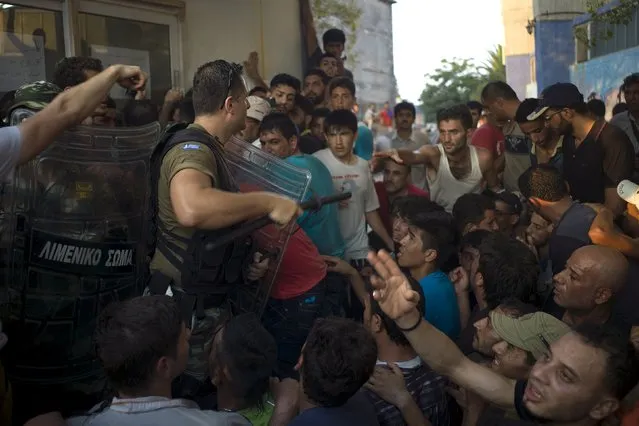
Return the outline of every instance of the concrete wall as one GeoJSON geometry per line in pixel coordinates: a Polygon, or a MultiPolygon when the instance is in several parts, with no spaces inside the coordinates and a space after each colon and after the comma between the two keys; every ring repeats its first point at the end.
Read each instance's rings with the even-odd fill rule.
{"type": "Polygon", "coordinates": [[[507,74],[507,82],[517,94],[520,99],[526,98],[527,91],[527,87],[532,80],[531,69],[531,54],[522,54],[520,55],[505,56],[505,63],[507,74]]]}
{"type": "Polygon", "coordinates": [[[356,0],[363,13],[357,33],[357,41],[353,49],[357,60],[355,64],[347,63],[353,71],[357,88],[357,97],[362,110],[366,104],[373,103],[382,104],[387,101],[394,102],[396,94],[396,89],[393,65],[393,42],[392,7],[390,3],[380,0],[356,0]]]}
{"type": "Polygon", "coordinates": [[[536,80],[539,90],[541,90],[550,85],[559,82],[566,82],[570,80],[570,67],[575,61],[575,46],[573,36],[572,20],[538,20],[536,24],[535,33],[535,42],[536,80]]]}
{"type": "Polygon", "coordinates": [[[632,73],[637,72],[637,65],[639,62],[639,47],[628,49],[592,59],[586,62],[574,65],[571,70],[571,81],[578,86],[586,98],[590,93],[595,92],[606,104],[608,114],[617,102],[617,97],[623,78],[632,73]]]}
{"type": "Polygon", "coordinates": [[[535,45],[534,37],[527,33],[526,26],[528,21],[533,19],[533,0],[501,0],[505,39],[504,53],[506,68],[506,79],[508,84],[513,88],[520,98],[524,98],[526,94],[527,86],[534,81],[534,76],[531,72],[531,60],[534,56],[535,45]]]}
{"type": "Polygon", "coordinates": [[[182,26],[184,69],[183,80],[190,86],[193,74],[199,65],[210,60],[224,59],[240,63],[245,60],[251,51],[258,51],[262,62],[262,74],[267,81],[278,72],[285,72],[301,78],[302,70],[300,16],[298,0],[185,0],[186,4],[185,19],[182,26]]]}

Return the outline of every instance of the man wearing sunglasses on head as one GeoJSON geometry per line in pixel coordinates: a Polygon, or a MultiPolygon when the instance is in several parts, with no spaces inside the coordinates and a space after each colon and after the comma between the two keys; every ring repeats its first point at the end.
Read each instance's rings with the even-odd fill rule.
{"type": "Polygon", "coordinates": [[[538,108],[526,118],[531,121],[542,118],[547,126],[563,135],[563,175],[568,184],[572,198],[581,202],[605,204],[616,216],[624,212],[625,203],[617,194],[617,186],[621,180],[631,179],[634,167],[634,148],[626,134],[620,129],[602,120],[594,120],[590,115],[583,96],[575,85],[568,83],[558,83],[548,87],[543,91],[538,108]]]}

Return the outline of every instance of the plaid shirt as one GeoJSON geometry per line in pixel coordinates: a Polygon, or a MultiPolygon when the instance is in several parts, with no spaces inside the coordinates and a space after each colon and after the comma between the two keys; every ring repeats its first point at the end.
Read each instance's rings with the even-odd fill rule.
{"type": "MultiPolygon", "coordinates": [[[[403,373],[407,388],[424,415],[433,426],[450,426],[449,399],[445,389],[449,383],[448,379],[434,372],[418,358],[409,361],[397,363],[403,373]]],[[[406,424],[399,409],[382,399],[371,391],[366,390],[366,395],[374,406],[380,426],[405,426],[406,424]]],[[[378,361],[378,365],[385,364],[378,361]]]]}

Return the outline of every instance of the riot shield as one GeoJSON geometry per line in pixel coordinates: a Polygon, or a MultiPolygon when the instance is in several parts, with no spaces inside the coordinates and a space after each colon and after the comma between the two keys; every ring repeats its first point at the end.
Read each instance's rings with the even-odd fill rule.
{"type": "MultiPolygon", "coordinates": [[[[237,138],[232,138],[225,145],[225,149],[229,167],[231,173],[242,192],[261,191],[267,191],[284,195],[299,202],[303,201],[310,184],[311,174],[308,170],[300,169],[237,138]]],[[[230,298],[233,310],[237,313],[254,312],[260,317],[264,310],[284,252],[294,225],[294,223],[281,230],[276,230],[273,225],[257,231],[253,238],[259,242],[259,252],[269,258],[269,270],[264,278],[256,284],[244,284],[235,288],[230,298]]]]}
{"type": "MultiPolygon", "coordinates": [[[[51,396],[65,394],[66,402],[88,403],[85,395],[99,395],[104,388],[101,366],[94,356],[93,337],[96,321],[102,309],[111,302],[141,295],[147,273],[145,243],[146,214],[150,197],[149,178],[149,159],[159,134],[159,124],[155,123],[141,128],[123,128],[79,127],[60,136],[58,140],[31,162],[18,168],[11,182],[5,186],[2,217],[4,259],[6,263],[3,280],[8,303],[7,334],[11,337],[6,354],[8,376],[16,389],[16,396],[33,388],[48,388],[51,396]]],[[[34,398],[21,394],[27,403],[34,398]]]]}

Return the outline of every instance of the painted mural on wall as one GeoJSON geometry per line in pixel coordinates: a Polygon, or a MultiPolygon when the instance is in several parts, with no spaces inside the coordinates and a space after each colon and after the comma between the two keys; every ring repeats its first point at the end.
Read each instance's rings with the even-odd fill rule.
{"type": "Polygon", "coordinates": [[[571,69],[571,80],[580,90],[587,97],[594,96],[604,101],[607,109],[607,116],[609,116],[613,108],[619,101],[619,90],[624,78],[628,75],[639,71],[639,47],[628,49],[593,59],[584,63],[574,65],[571,69]]]}

